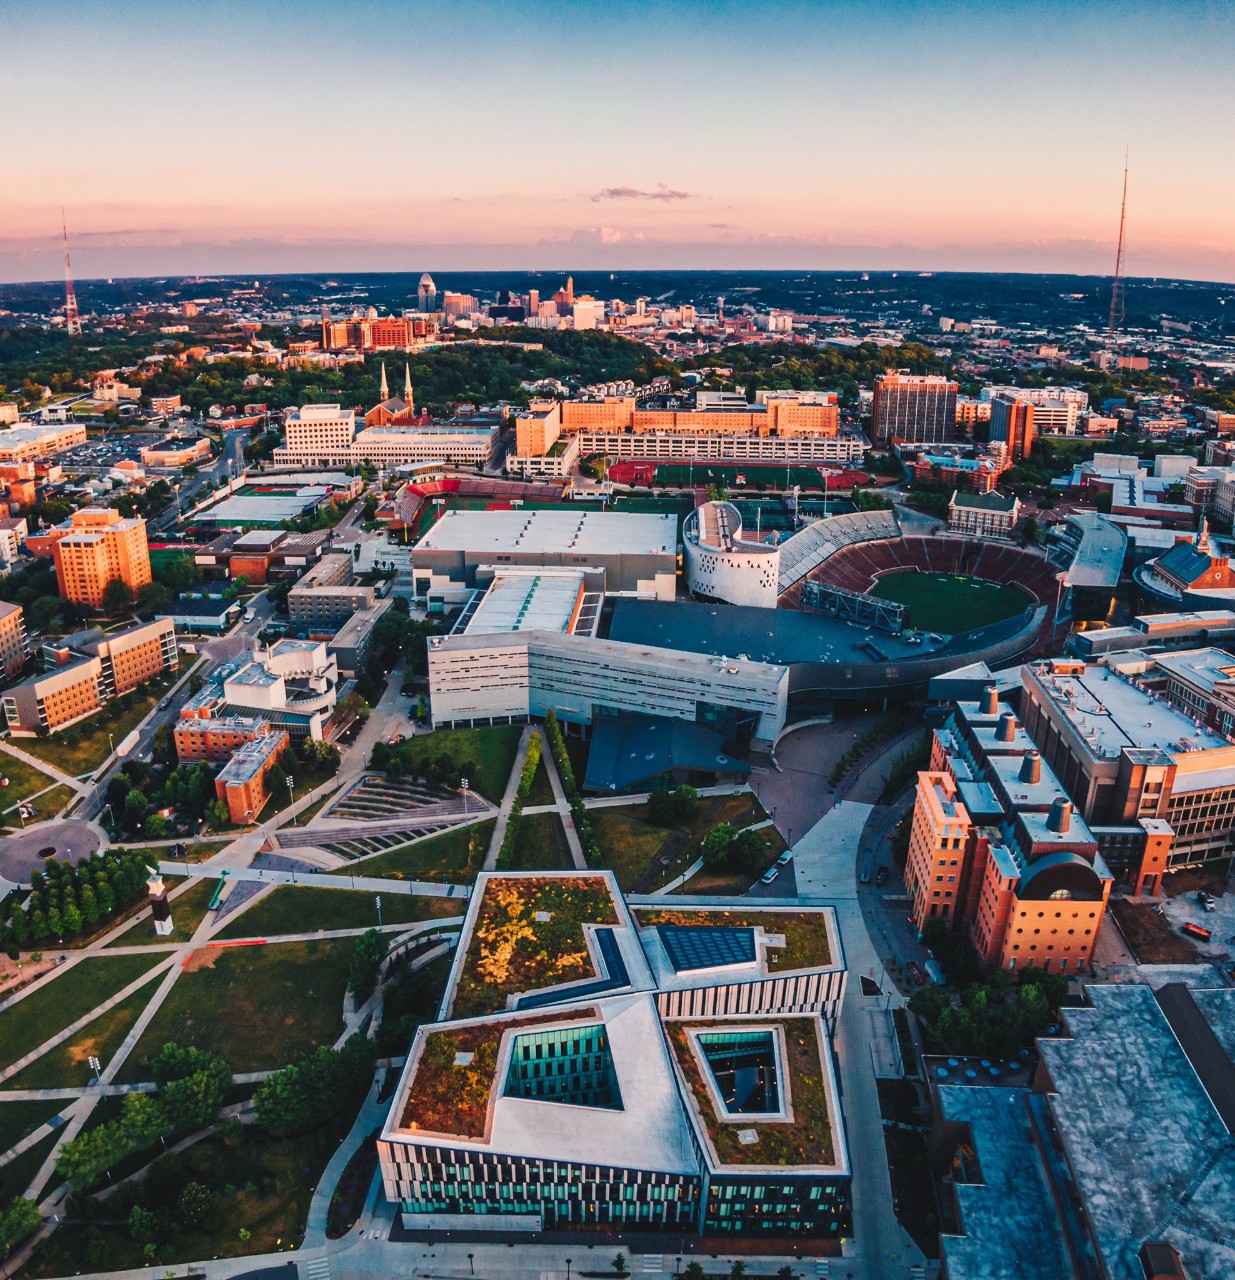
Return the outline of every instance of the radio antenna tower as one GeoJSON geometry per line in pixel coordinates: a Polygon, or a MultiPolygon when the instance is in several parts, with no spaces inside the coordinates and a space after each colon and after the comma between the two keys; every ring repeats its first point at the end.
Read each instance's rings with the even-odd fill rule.
{"type": "Polygon", "coordinates": [[[1108,334],[1108,348],[1113,350],[1116,326],[1124,319],[1123,264],[1124,266],[1126,206],[1128,174],[1128,154],[1126,150],[1116,264],[1112,287],[1108,334]]]}
{"type": "Polygon", "coordinates": [[[62,225],[65,265],[65,288],[66,292],[65,311],[65,322],[66,334],[71,337],[80,336],[82,329],[73,281],[66,221],[62,206],[62,225]]]}

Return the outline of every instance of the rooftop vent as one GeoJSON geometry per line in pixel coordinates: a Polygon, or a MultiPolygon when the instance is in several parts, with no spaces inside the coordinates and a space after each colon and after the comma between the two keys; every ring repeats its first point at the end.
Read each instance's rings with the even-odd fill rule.
{"type": "Polygon", "coordinates": [[[1041,780],[1041,754],[1037,751],[1029,751],[1023,759],[1017,780],[1032,784],[1038,784],[1041,780]]]}
{"type": "Polygon", "coordinates": [[[997,739],[1002,742],[1014,742],[1017,726],[1017,722],[1014,714],[1009,711],[1003,713],[1000,718],[997,733],[997,739]]]}
{"type": "Polygon", "coordinates": [[[998,691],[996,685],[992,684],[985,687],[981,706],[982,714],[987,715],[994,715],[998,713],[999,708],[998,691]]]}
{"type": "Polygon", "coordinates": [[[1072,812],[1072,806],[1070,802],[1058,797],[1053,803],[1047,819],[1047,829],[1055,833],[1064,834],[1069,832],[1072,812]]]}

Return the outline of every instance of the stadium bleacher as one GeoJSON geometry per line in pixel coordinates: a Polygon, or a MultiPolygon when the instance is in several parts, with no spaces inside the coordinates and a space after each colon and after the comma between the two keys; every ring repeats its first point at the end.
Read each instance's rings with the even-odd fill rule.
{"type": "Polygon", "coordinates": [[[805,527],[780,545],[779,592],[782,596],[841,549],[867,541],[899,537],[900,529],[894,514],[889,511],[859,512],[822,518],[805,527]]]}

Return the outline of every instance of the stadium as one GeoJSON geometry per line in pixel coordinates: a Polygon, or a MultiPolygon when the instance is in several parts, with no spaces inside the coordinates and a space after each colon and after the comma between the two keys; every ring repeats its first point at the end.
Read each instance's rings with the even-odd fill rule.
{"type": "Polygon", "coordinates": [[[904,535],[892,511],[843,514],[815,521],[780,544],[776,610],[702,601],[664,605],[630,599],[617,602],[609,635],[670,648],[777,663],[789,667],[789,720],[816,714],[839,702],[871,704],[923,689],[932,677],[978,661],[998,668],[1052,648],[1067,611],[1067,596],[1058,567],[1038,551],[946,534],[904,535]]]}

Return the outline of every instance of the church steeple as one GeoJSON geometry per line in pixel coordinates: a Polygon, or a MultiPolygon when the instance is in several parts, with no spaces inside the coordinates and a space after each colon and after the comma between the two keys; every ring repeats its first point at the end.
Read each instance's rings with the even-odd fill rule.
{"type": "Polygon", "coordinates": [[[413,390],[410,375],[410,363],[405,363],[405,381],[403,398],[409,411],[413,410],[413,390]]]}
{"type": "Polygon", "coordinates": [[[383,362],[381,366],[380,403],[389,399],[389,394],[385,364],[383,362]]]}

